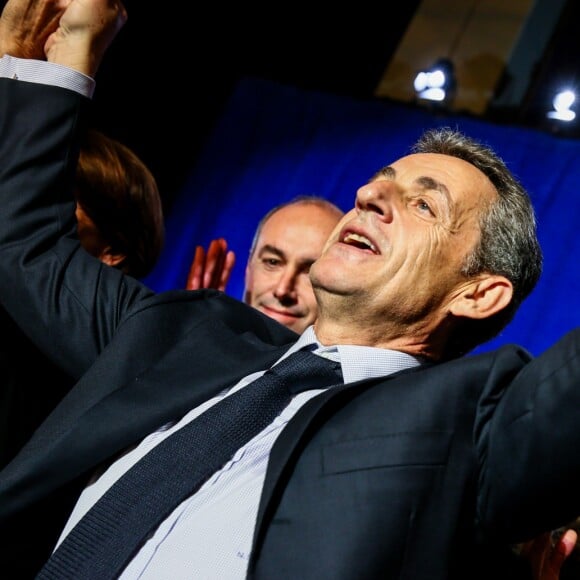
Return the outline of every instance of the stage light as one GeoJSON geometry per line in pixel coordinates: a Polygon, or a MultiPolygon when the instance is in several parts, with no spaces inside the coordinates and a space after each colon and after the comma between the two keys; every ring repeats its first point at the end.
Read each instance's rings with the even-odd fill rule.
{"type": "Polygon", "coordinates": [[[435,105],[448,105],[452,100],[455,93],[456,83],[453,64],[449,59],[443,58],[435,62],[433,66],[426,70],[420,71],[414,79],[414,84],[415,94],[418,101],[429,102],[435,105]]]}
{"type": "Polygon", "coordinates": [[[553,110],[547,112],[546,116],[550,119],[553,119],[564,122],[570,122],[574,120],[576,116],[576,114],[571,108],[576,99],[574,91],[567,89],[559,92],[554,97],[552,102],[553,106],[553,110]]]}

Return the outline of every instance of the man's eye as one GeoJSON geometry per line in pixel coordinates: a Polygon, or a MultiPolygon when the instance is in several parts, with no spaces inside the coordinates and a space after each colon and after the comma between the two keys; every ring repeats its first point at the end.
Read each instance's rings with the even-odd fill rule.
{"type": "Polygon", "coordinates": [[[274,258],[264,258],[262,261],[263,265],[267,268],[274,268],[278,267],[281,263],[280,259],[274,258]]]}
{"type": "Polygon", "coordinates": [[[430,215],[434,215],[434,213],[431,209],[429,203],[422,199],[418,199],[416,203],[416,206],[420,211],[429,213],[430,215]]]}

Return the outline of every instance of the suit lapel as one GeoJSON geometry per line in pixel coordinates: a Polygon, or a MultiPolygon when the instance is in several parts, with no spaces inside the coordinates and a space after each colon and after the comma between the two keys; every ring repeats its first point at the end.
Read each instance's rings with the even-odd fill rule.
{"type": "Polygon", "coordinates": [[[309,426],[313,424],[321,412],[330,404],[355,394],[362,389],[392,380],[400,376],[416,372],[432,364],[427,363],[423,366],[403,370],[388,376],[362,380],[350,384],[332,388],[308,401],[285,427],[280,434],[275,443],[271,452],[258,512],[253,541],[251,569],[252,563],[256,559],[266,531],[277,504],[276,500],[288,481],[288,477],[283,473],[287,469],[292,469],[294,457],[302,441],[309,426]]]}
{"type": "Polygon", "coordinates": [[[293,456],[300,444],[307,428],[315,419],[318,415],[329,403],[337,398],[351,393],[362,384],[366,384],[370,381],[360,381],[358,382],[331,388],[310,400],[305,404],[284,428],[277,439],[271,452],[268,467],[260,501],[253,541],[252,554],[253,562],[257,558],[259,546],[261,546],[265,532],[268,527],[270,519],[276,508],[276,498],[283,488],[288,478],[284,476],[284,470],[291,465],[293,456]]]}

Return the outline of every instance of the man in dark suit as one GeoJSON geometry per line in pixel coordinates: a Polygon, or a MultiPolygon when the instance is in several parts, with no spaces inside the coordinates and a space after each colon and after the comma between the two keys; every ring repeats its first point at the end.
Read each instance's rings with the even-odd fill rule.
{"type": "MultiPolygon", "coordinates": [[[[537,282],[542,267],[532,207],[525,191],[494,152],[449,129],[425,134],[412,153],[393,162],[357,191],[354,209],[343,217],[310,272],[319,307],[318,320],[299,336],[264,315],[218,291],[175,291],[157,295],[137,281],[88,257],[77,240],[71,184],[82,126],[97,67],[126,18],[123,6],[111,0],[73,0],[65,7],[55,0],[10,0],[0,22],[0,36],[9,55],[22,56],[22,38],[46,54],[47,63],[5,56],[0,62],[0,276],[0,300],[20,326],[52,357],[65,360],[82,378],[0,475],[0,543],[5,569],[16,569],[19,579],[33,576],[58,542],[57,555],[119,480],[212,407],[252,387],[255,378],[301,347],[340,363],[344,384],[298,393],[276,419],[235,452],[196,492],[177,502],[123,563],[120,578],[383,578],[432,579],[499,578],[508,560],[511,545],[564,524],[580,514],[580,460],[576,457],[580,442],[580,332],[575,329],[537,359],[515,345],[477,356],[463,356],[502,329],[537,282]]],[[[98,570],[62,577],[113,578],[106,555],[98,570]]],[[[134,507],[146,514],[150,504],[139,502],[139,489],[134,507]]],[[[113,538],[111,561],[124,546],[113,538]]],[[[130,534],[118,517],[117,528],[130,534]]]]}

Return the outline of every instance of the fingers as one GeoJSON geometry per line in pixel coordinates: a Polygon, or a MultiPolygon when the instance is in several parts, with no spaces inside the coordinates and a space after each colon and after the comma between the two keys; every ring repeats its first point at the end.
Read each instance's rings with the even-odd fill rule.
{"type": "Polygon", "coordinates": [[[206,273],[204,281],[206,287],[210,287],[225,292],[228,283],[235,263],[235,255],[233,251],[227,249],[227,243],[224,237],[213,241],[208,252],[208,257],[206,261],[206,273]]]}
{"type": "Polygon", "coordinates": [[[8,0],[0,18],[0,56],[7,54],[15,57],[50,61],[79,71],[94,78],[105,52],[127,20],[127,14],[124,6],[120,0],[8,0]]]}
{"type": "Polygon", "coordinates": [[[551,541],[547,546],[544,541],[536,542],[538,551],[536,560],[531,559],[534,578],[538,580],[558,580],[560,575],[561,569],[566,559],[572,552],[575,546],[577,539],[577,535],[576,531],[572,529],[568,529],[564,533],[556,542],[552,547],[551,541]]]}
{"type": "Polygon", "coordinates": [[[554,555],[559,561],[561,558],[560,567],[563,562],[572,552],[576,544],[578,537],[577,531],[568,528],[556,543],[554,547],[554,555]]]}
{"type": "Polygon", "coordinates": [[[219,238],[211,241],[206,253],[202,246],[197,246],[193,260],[188,275],[186,286],[187,290],[195,290],[203,288],[212,288],[224,291],[229,281],[235,262],[235,255],[233,251],[227,249],[227,241],[223,238],[219,238]]]}
{"type": "Polygon", "coordinates": [[[4,7],[0,20],[0,56],[7,54],[16,57],[44,60],[45,56],[44,49],[45,43],[50,35],[58,29],[60,19],[64,13],[66,6],[61,0],[9,0],[4,7]]]}
{"type": "Polygon", "coordinates": [[[534,580],[552,580],[546,569],[549,565],[549,560],[551,556],[552,548],[551,534],[548,532],[542,534],[527,542],[521,545],[520,556],[527,558],[529,562],[534,580]]]}
{"type": "MultiPolygon", "coordinates": [[[[46,40],[44,50],[48,60],[79,71],[94,78],[99,65],[107,49],[124,25],[127,19],[127,13],[124,6],[120,0],[62,0],[67,6],[59,21],[59,26],[46,40]]],[[[36,0],[41,4],[51,2],[51,0],[36,0]]],[[[31,0],[10,0],[20,2],[31,0]]]]}
{"type": "Polygon", "coordinates": [[[186,289],[191,290],[196,290],[202,288],[203,277],[205,268],[205,252],[202,246],[196,246],[194,257],[188,275],[186,283],[186,289]]]}
{"type": "Polygon", "coordinates": [[[224,238],[221,238],[211,241],[206,257],[205,270],[203,282],[205,288],[218,288],[225,259],[225,254],[227,247],[227,245],[224,238]]]}
{"type": "Polygon", "coordinates": [[[231,250],[227,252],[222,270],[221,277],[219,283],[218,289],[225,292],[228,283],[231,276],[232,271],[235,264],[235,253],[231,250]]]}

